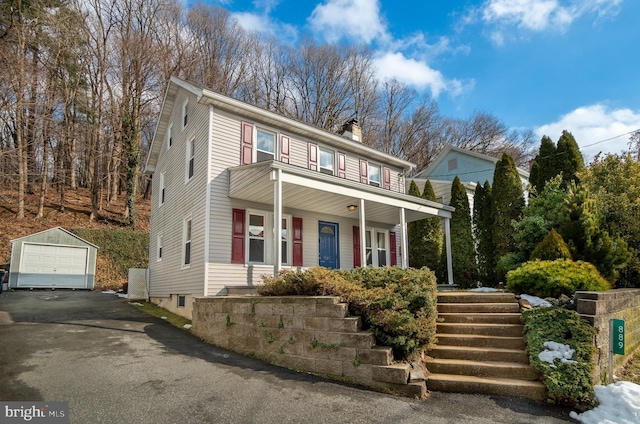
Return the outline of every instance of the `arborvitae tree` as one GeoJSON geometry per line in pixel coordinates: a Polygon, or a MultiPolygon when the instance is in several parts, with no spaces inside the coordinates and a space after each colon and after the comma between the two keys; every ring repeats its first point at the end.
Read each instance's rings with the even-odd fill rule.
{"type": "Polygon", "coordinates": [[[557,165],[557,151],[555,143],[550,138],[545,135],[542,138],[538,155],[535,158],[531,168],[531,171],[529,180],[536,193],[540,193],[544,188],[545,183],[555,176],[560,172],[557,165]]]}
{"type": "Polygon", "coordinates": [[[478,182],[474,195],[473,226],[475,238],[478,264],[477,273],[478,280],[485,286],[491,286],[496,283],[495,266],[496,261],[494,257],[493,232],[492,199],[492,190],[489,182],[485,181],[484,186],[478,182]]]}
{"type": "Polygon", "coordinates": [[[536,247],[531,255],[530,260],[548,260],[552,261],[558,259],[573,259],[569,249],[569,248],[559,233],[554,229],[552,229],[536,247]]]}
{"type": "Polygon", "coordinates": [[[570,132],[564,130],[557,144],[556,155],[557,153],[557,165],[558,173],[562,172],[563,178],[563,183],[564,187],[568,187],[572,181],[578,184],[579,180],[576,173],[584,169],[584,161],[576,140],[570,132]]]}
{"type": "Polygon", "coordinates": [[[451,220],[451,236],[452,258],[453,275],[455,283],[465,288],[472,287],[475,281],[474,275],[475,273],[475,255],[474,242],[472,232],[470,210],[466,191],[459,178],[456,176],[452,184],[450,205],[455,208],[451,220]]]}
{"type": "Polygon", "coordinates": [[[522,183],[514,161],[511,156],[505,153],[497,163],[494,173],[493,181],[492,204],[493,226],[493,241],[495,249],[495,260],[498,261],[503,256],[509,253],[517,252],[517,245],[514,236],[515,232],[514,223],[520,221],[525,204],[522,183]]]}
{"type": "MultiPolygon", "coordinates": [[[[424,219],[424,243],[423,247],[425,264],[428,268],[435,272],[440,268],[440,263],[441,255],[443,250],[442,245],[442,226],[440,218],[436,217],[424,219]]],[[[436,201],[435,193],[429,180],[426,180],[423,190],[422,198],[432,201],[436,201]]]]}
{"type": "MultiPolygon", "coordinates": [[[[408,248],[409,264],[411,267],[418,268],[425,267],[423,251],[423,233],[424,233],[422,220],[415,221],[407,223],[408,242],[408,248]]],[[[408,194],[417,197],[421,197],[420,191],[414,180],[412,180],[409,187],[408,194]]]]}
{"type": "Polygon", "coordinates": [[[588,189],[572,183],[564,203],[564,210],[563,219],[560,224],[559,233],[568,244],[574,259],[589,262],[595,265],[603,276],[612,283],[617,277],[619,268],[625,265],[631,258],[627,243],[619,237],[612,238],[604,227],[600,225],[595,199],[591,197],[588,189]]]}

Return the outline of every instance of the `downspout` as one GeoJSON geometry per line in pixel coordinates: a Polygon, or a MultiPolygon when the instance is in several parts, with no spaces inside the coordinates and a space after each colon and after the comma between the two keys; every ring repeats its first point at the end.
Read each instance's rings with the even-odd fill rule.
{"type": "Polygon", "coordinates": [[[206,186],[205,218],[204,263],[203,296],[208,296],[209,271],[210,239],[211,202],[211,189],[212,173],[211,168],[213,148],[213,129],[214,109],[213,105],[209,105],[209,114],[207,158],[206,186]]]}

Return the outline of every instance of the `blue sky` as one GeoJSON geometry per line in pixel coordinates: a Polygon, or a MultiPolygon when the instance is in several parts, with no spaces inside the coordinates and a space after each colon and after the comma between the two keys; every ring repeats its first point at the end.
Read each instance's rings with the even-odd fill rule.
{"type": "Polygon", "coordinates": [[[415,0],[408,1],[389,0],[208,0],[226,7],[245,28],[260,32],[269,32],[294,44],[303,36],[308,35],[325,42],[364,43],[374,50],[379,77],[394,77],[435,98],[443,115],[464,118],[477,111],[490,112],[514,129],[532,128],[540,138],[544,133],[557,141],[564,128],[573,133],[588,161],[601,151],[617,153],[628,148],[628,133],[640,128],[640,2],[636,0],[415,0]]]}

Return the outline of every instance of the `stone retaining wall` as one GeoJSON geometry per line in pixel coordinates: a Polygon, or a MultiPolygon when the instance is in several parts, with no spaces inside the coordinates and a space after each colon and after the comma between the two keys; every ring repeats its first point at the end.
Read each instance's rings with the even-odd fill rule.
{"type": "Polygon", "coordinates": [[[269,297],[247,296],[196,297],[193,306],[192,332],[206,341],[223,348],[251,356],[288,368],[321,375],[358,384],[380,391],[420,398],[426,397],[426,384],[423,378],[412,378],[412,365],[405,363],[393,363],[393,356],[391,347],[375,346],[374,336],[369,332],[361,331],[361,317],[349,317],[347,304],[341,303],[338,297],[329,296],[317,297],[295,296],[269,297]]]}
{"type": "Polygon", "coordinates": [[[594,357],[595,371],[594,384],[608,384],[609,342],[609,320],[613,318],[625,320],[625,355],[614,355],[614,370],[624,365],[629,358],[640,346],[640,289],[619,289],[603,292],[578,291],[575,296],[577,311],[579,315],[598,330],[596,337],[596,353],[594,357]]]}

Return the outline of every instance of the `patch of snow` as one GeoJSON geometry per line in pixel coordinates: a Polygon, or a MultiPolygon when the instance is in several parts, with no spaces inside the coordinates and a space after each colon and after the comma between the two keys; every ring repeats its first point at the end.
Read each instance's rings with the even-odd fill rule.
{"type": "Polygon", "coordinates": [[[575,351],[568,345],[559,343],[552,341],[547,341],[543,344],[547,349],[539,353],[538,357],[541,361],[550,363],[552,367],[556,368],[553,360],[558,359],[563,363],[573,364],[578,362],[571,360],[575,351]]]}
{"type": "Polygon", "coordinates": [[[184,324],[183,327],[185,329],[191,329],[192,327],[192,325],[190,324],[184,324]]]}
{"type": "Polygon", "coordinates": [[[119,293],[117,294],[119,298],[128,298],[128,294],[119,293]]]}
{"type": "Polygon", "coordinates": [[[595,386],[594,390],[595,394],[595,398],[599,405],[595,408],[581,414],[571,411],[570,417],[584,424],[634,424],[640,422],[640,385],[625,381],[621,381],[605,386],[595,386]]]}
{"type": "Polygon", "coordinates": [[[139,306],[137,307],[141,307],[144,305],[138,302],[131,302],[130,305],[139,306]]]}
{"type": "Polygon", "coordinates": [[[494,288],[488,287],[480,287],[469,290],[469,291],[474,292],[486,292],[484,293],[491,292],[497,292],[498,290],[494,288]]]}
{"type": "Polygon", "coordinates": [[[534,296],[525,294],[521,294],[520,298],[526,300],[534,307],[551,307],[552,305],[551,303],[541,298],[534,296]]]}
{"type": "Polygon", "coordinates": [[[168,317],[164,316],[159,317],[164,320],[167,320],[167,318],[168,317]]]}
{"type": "Polygon", "coordinates": [[[102,293],[107,294],[115,294],[117,293],[113,290],[105,290],[107,291],[102,291],[102,293]]]}

